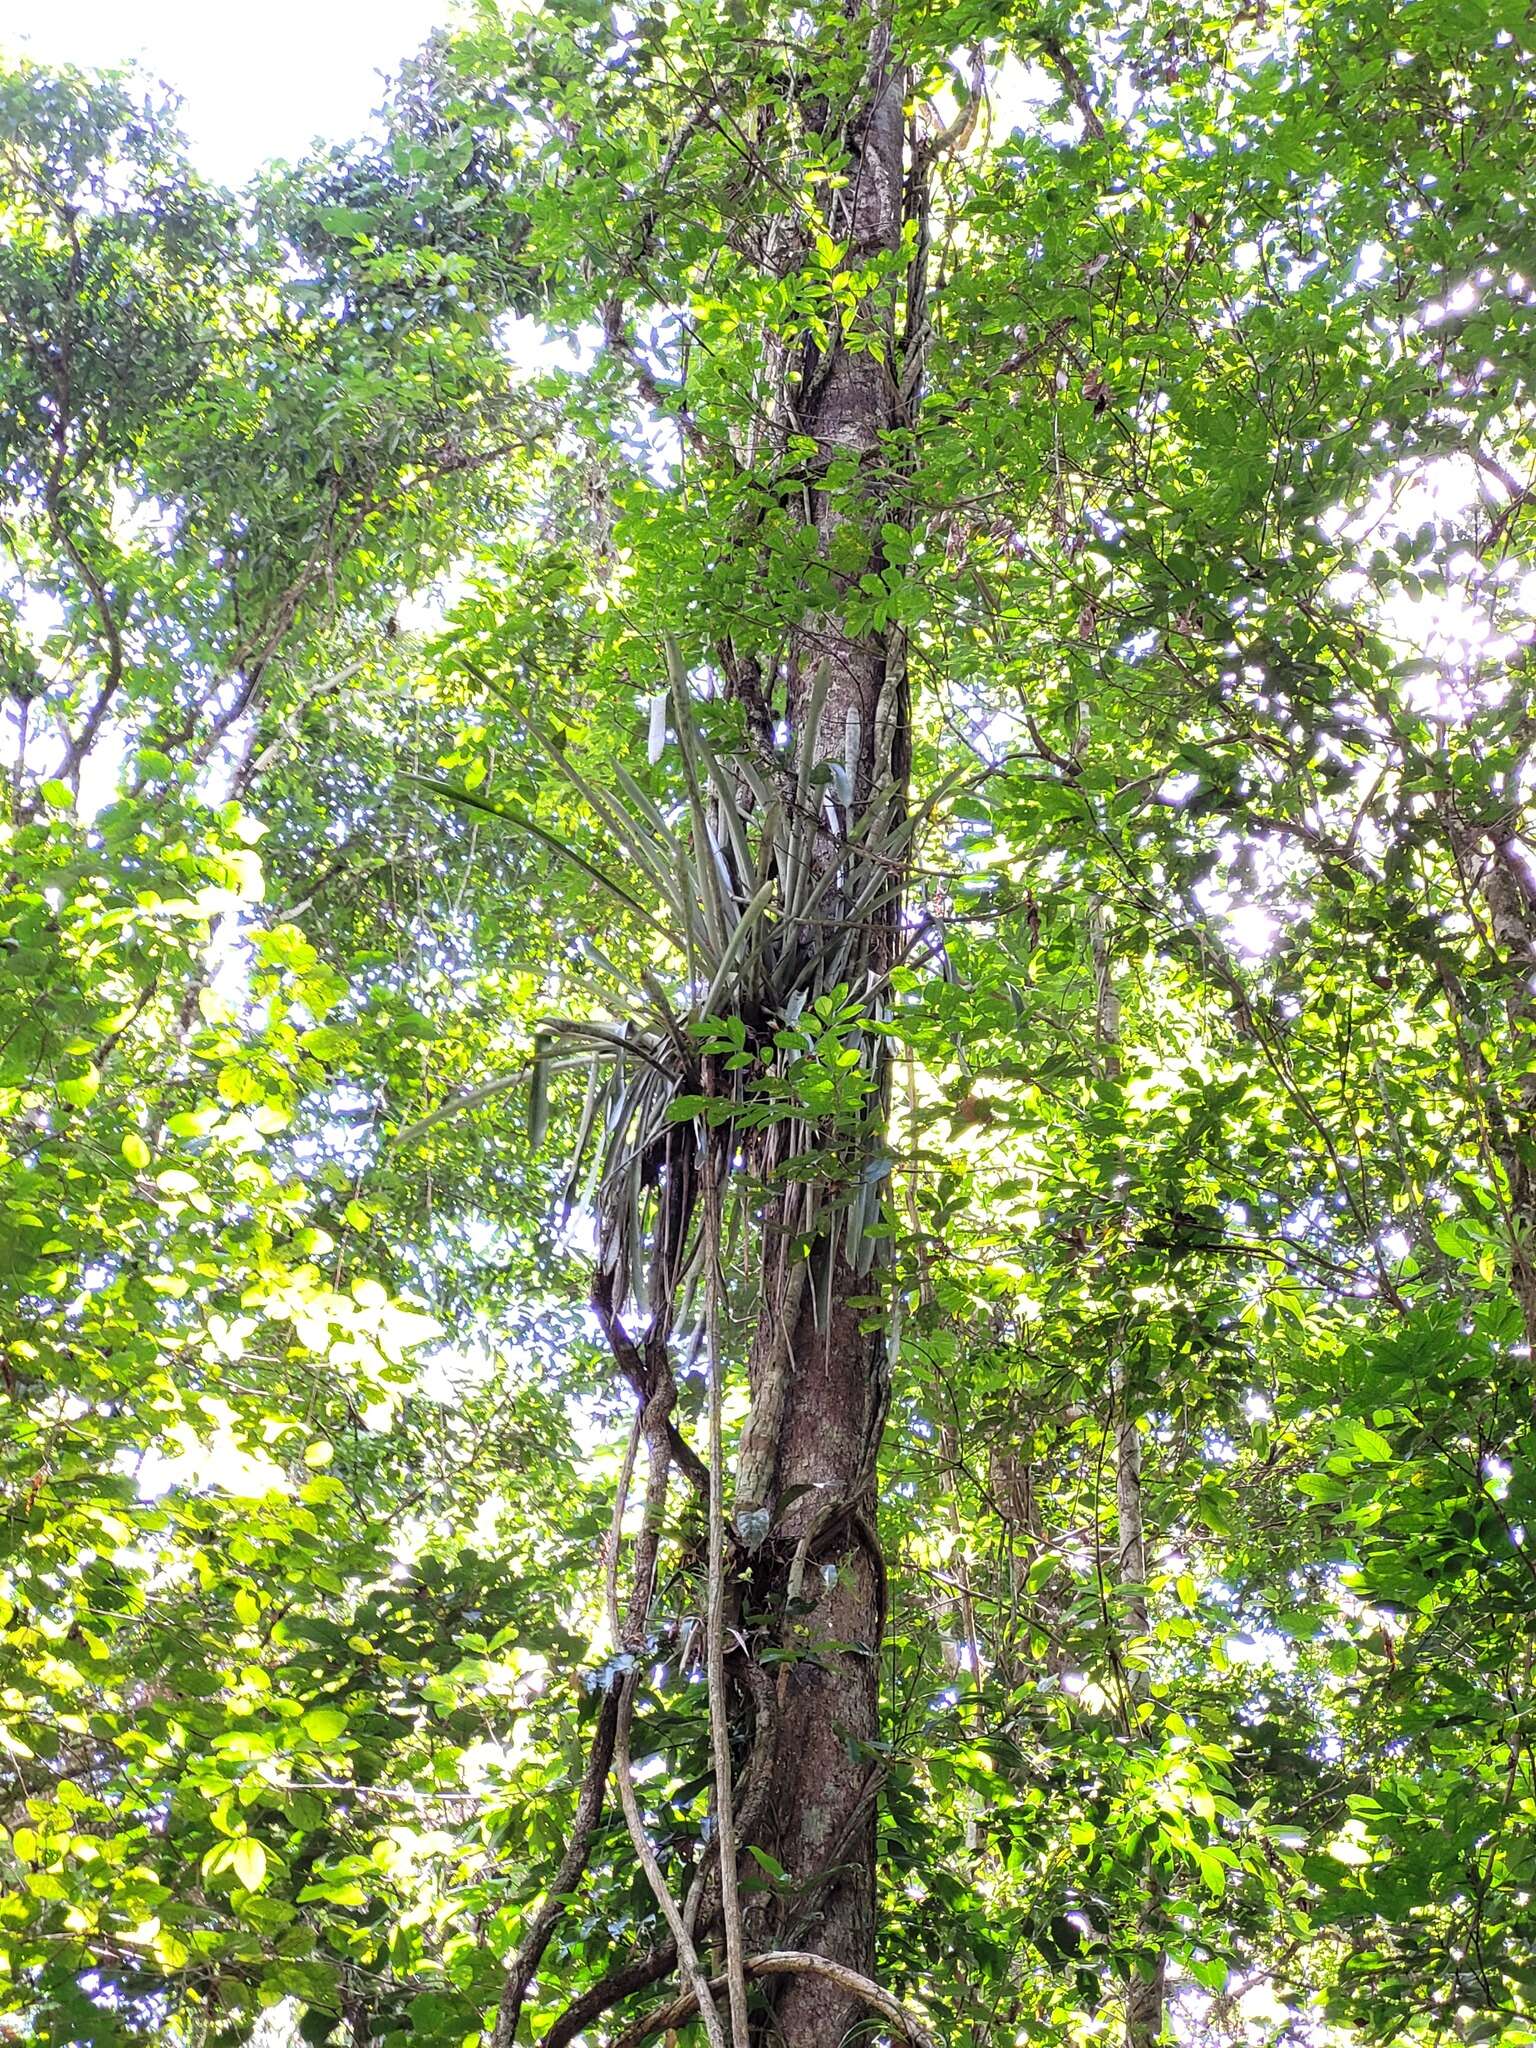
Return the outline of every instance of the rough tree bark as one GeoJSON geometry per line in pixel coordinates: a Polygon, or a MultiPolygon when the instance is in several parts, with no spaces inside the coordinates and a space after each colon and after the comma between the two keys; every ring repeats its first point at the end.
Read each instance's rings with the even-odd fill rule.
{"type": "MultiPolygon", "coordinates": [[[[875,1521],[874,1463],[884,1419],[887,1381],[884,1334],[871,1326],[870,1285],[839,1251],[827,1290],[788,1280],[770,1229],[765,1254],[766,1281],[751,1359],[752,1398],[773,1426],[772,1465],[776,1497],[793,1498],[758,1558],[750,1600],[770,1614],[796,1608],[786,1624],[797,1658],[778,1667],[774,1766],[759,1839],[801,1887],[831,1874],[800,1937],[807,1948],[868,1975],[873,1969],[875,1940],[875,1821],[870,1747],[878,1733],[878,1671],[886,1595],[875,1521]]],[[[905,424],[895,304],[890,303],[881,354],[833,343],[825,352],[806,347],[790,397],[794,430],[817,443],[817,471],[839,456],[856,458],[862,481],[854,497],[813,490],[808,507],[823,557],[851,519],[870,536],[866,570],[882,567],[880,526],[902,515],[889,496],[890,434],[905,424]]],[[[907,685],[900,631],[852,633],[834,606],[804,620],[788,676],[790,724],[802,730],[813,690],[826,692],[816,736],[818,755],[843,758],[852,735],[853,817],[875,797],[899,804],[907,770],[907,685]]],[[[848,242],[850,267],[899,249],[907,199],[903,79],[885,26],[871,9],[850,9],[850,27],[867,56],[861,96],[838,120],[848,179],[836,236],[848,242]]],[[[830,1977],[804,1975],[775,1984],[773,2032],[791,2048],[834,2048],[862,2016],[859,2002],[830,1977]]],[[[895,952],[900,906],[898,876],[875,914],[886,928],[872,954],[895,952]]]]}

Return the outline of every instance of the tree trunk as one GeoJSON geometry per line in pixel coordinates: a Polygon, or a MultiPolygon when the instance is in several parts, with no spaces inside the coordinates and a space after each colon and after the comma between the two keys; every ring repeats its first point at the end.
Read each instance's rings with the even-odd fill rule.
{"type": "MultiPolygon", "coordinates": [[[[754,1414],[771,1432],[772,1499],[794,1495],[758,1557],[750,1597],[759,1610],[785,1616],[782,1641],[795,1654],[766,1673],[776,1689],[774,1767],[758,1844],[769,1847],[794,1882],[779,1928],[823,1955],[869,1976],[875,1949],[875,1787],[872,1777],[885,1594],[875,1517],[874,1462],[885,1414],[887,1375],[884,1330],[870,1327],[872,1280],[852,1270],[841,1239],[827,1286],[767,1279],[750,1363],[754,1414]]],[[[882,350],[805,347],[791,404],[795,429],[817,443],[816,474],[838,457],[857,459],[859,480],[851,492],[812,491],[809,513],[824,560],[834,539],[846,549],[852,523],[868,537],[867,559],[835,582],[840,594],[883,565],[881,526],[904,515],[886,496],[892,457],[885,438],[906,420],[896,375],[896,306],[883,307],[882,350]]],[[[899,629],[853,634],[835,606],[803,620],[789,669],[791,729],[803,733],[812,692],[825,691],[815,753],[845,761],[852,787],[849,824],[874,800],[898,810],[904,799],[908,749],[905,656],[899,629]]],[[[839,123],[848,172],[833,236],[847,242],[850,268],[900,247],[904,208],[904,82],[891,54],[888,29],[861,8],[850,23],[868,51],[861,101],[839,123]]],[[[830,1980],[802,1976],[774,1987],[772,2036],[794,2048],[834,2048],[864,2015],[858,2003],[830,1980]]],[[[880,925],[870,957],[887,967],[897,942],[901,895],[896,877],[875,913],[880,925]]],[[[880,1136],[873,1119],[854,1158],[840,1162],[845,1187],[825,1190],[829,1203],[858,1182],[880,1136]]],[[[886,1095],[883,1049],[870,1034],[865,1055],[876,1064],[876,1102],[886,1095]]],[[[765,1242],[765,1273],[780,1277],[787,1265],[770,1228],[765,1242]]]]}

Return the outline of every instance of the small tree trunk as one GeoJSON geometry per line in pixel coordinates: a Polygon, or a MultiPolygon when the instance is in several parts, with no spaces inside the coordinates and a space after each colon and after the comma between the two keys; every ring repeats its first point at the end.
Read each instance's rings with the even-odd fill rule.
{"type": "MultiPolygon", "coordinates": [[[[1508,840],[1490,843],[1448,808],[1441,814],[1450,848],[1465,882],[1486,909],[1490,932],[1504,969],[1503,1005],[1512,1043],[1520,1049],[1536,1046],[1536,885],[1515,847],[1508,840]]],[[[1480,1046],[1482,1025],[1469,1011],[1464,991],[1447,989],[1468,1024],[1469,1052],[1474,1065],[1467,1078],[1483,1097],[1489,1146],[1504,1176],[1511,1286],[1532,1348],[1536,1353],[1536,1074],[1528,1064],[1513,1090],[1501,1091],[1491,1077],[1480,1046]]]]}
{"type": "MultiPolygon", "coordinates": [[[[1117,1374],[1116,1479],[1119,1584],[1128,1590],[1125,1596],[1125,1641],[1133,1642],[1146,1636],[1150,1627],[1146,1593],[1147,1555],[1142,1506],[1142,1452],[1140,1431],[1126,1399],[1125,1374],[1117,1374]]],[[[1156,1930],[1163,1893],[1150,1853],[1144,1863],[1144,1895],[1137,1928],[1147,1944],[1155,1944],[1151,1975],[1132,1974],[1126,1986],[1125,2048],[1149,2048],[1163,2036],[1167,1959],[1156,1930]]],[[[1135,1710],[1148,1695],[1146,1671],[1137,1666],[1127,1667],[1126,1686],[1134,1724],[1135,1710]]],[[[1135,1724],[1127,1732],[1135,1736],[1135,1724]]]]}
{"type": "MultiPolygon", "coordinates": [[[[1118,1586],[1122,1589],[1125,1644],[1140,1641],[1148,1635],[1147,1554],[1142,1498],[1142,1439],[1128,1395],[1127,1373],[1122,1363],[1113,1374],[1115,1437],[1118,1586]]],[[[1149,2048],[1163,2036],[1167,1958],[1156,1931],[1164,1893],[1150,1854],[1144,1860],[1144,1890],[1137,1931],[1153,1957],[1150,1975],[1132,1974],[1126,1986],[1125,2048],[1149,2048]]],[[[1089,913],[1089,940],[1095,987],[1095,1024],[1106,1073],[1118,1078],[1121,1011],[1114,983],[1109,915],[1102,904],[1095,902],[1089,913]]],[[[1127,1736],[1134,1740],[1140,1731],[1137,1710],[1149,1694],[1145,1669],[1127,1662],[1125,1674],[1127,1736]]]]}

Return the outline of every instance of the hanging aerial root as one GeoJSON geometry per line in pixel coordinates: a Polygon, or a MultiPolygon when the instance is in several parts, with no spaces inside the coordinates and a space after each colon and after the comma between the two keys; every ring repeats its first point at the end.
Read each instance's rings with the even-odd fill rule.
{"type": "MultiPolygon", "coordinates": [[[[708,1515],[708,1587],[706,1613],[708,1707],[715,1786],[715,1835],[718,1846],[720,1904],[725,1936],[729,2025],[732,2048],[748,2048],[747,1991],[743,1965],[745,1941],[737,1873],[738,1839],[734,1802],[728,1701],[724,1660],[726,1577],[724,1510],[724,1458],[722,1436],[723,1367],[720,1338],[720,1301],[721,1293],[719,1152],[713,1136],[706,1140],[703,1195],[706,1248],[706,1321],[708,1340],[708,1456],[710,1488],[708,1515]]],[[[706,1070],[706,1085],[712,1089],[716,1078],[712,1064],[706,1070]]]]}
{"type": "MultiPolygon", "coordinates": [[[[640,1400],[615,1498],[605,1577],[605,1602],[615,1652],[642,1639],[655,1583],[656,1558],[676,1435],[671,1419],[672,1385],[664,1360],[661,1371],[648,1370],[643,1354],[617,1320],[601,1287],[594,1289],[594,1303],[620,1366],[635,1387],[640,1400]],[[625,1614],[619,1612],[617,1574],[623,1524],[636,1455],[642,1441],[646,1444],[649,1468],[645,1517],[635,1551],[625,1614]]],[[[627,1793],[625,1821],[634,1798],[628,1775],[628,1722],[633,1686],[614,1684],[603,1699],[583,1775],[570,1842],[545,1897],[528,1926],[509,1965],[491,2038],[491,2048],[511,2048],[531,1984],[569,1896],[585,1869],[603,1808],[608,1773],[619,1764],[621,1793],[627,1793]]]]}
{"type": "MultiPolygon", "coordinates": [[[[635,1652],[642,1642],[655,1582],[656,1558],[665,1512],[671,1461],[665,1429],[675,1393],[665,1352],[665,1331],[657,1341],[655,1324],[645,1354],[656,1361],[646,1376],[649,1392],[639,1415],[615,1499],[605,1593],[610,1633],[616,1649],[635,1652]],[[630,1607],[626,1616],[619,1616],[613,1560],[619,1544],[636,1446],[645,1442],[648,1468],[644,1516],[635,1549],[630,1607]]],[[[725,2035],[690,1932],[669,1888],[644,1823],[633,1781],[630,1747],[630,1725],[640,1672],[634,1664],[619,1681],[612,1757],[616,1788],[633,1849],[670,1930],[679,1967],[705,2026],[711,2048],[726,2048],[725,2035]]]]}
{"type": "Polygon", "coordinates": [[[703,1976],[696,1949],[669,1887],[644,1824],[633,1782],[629,1738],[629,1731],[637,1674],[631,1670],[622,1681],[614,1750],[614,1774],[625,1821],[633,1849],[671,1932],[679,1966],[690,1987],[685,1994],[686,2010],[701,2015],[711,2048],[725,2048],[725,2034],[713,1994],[717,1988],[703,1976]]]}

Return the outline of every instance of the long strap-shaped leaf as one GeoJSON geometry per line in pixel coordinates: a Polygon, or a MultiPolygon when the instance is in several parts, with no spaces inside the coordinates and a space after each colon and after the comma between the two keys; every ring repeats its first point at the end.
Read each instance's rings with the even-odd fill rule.
{"type": "Polygon", "coordinates": [[[571,845],[524,813],[437,778],[410,774],[406,779],[447,800],[501,819],[525,831],[553,851],[578,866],[612,896],[640,917],[647,926],[665,939],[671,937],[664,926],[625,888],[571,845]]]}
{"type": "Polygon", "coordinates": [[[693,738],[708,777],[718,811],[724,823],[735,861],[740,884],[746,885],[756,866],[751,853],[745,821],[738,805],[732,779],[713,751],[703,731],[695,728],[693,738]]]}
{"type": "Polygon", "coordinates": [[[764,919],[776,893],[775,884],[770,880],[760,887],[745,908],[720,958],[712,981],[703,1001],[701,1014],[706,1017],[714,1014],[714,1008],[757,925],[764,919]]]}
{"type": "MultiPolygon", "coordinates": [[[[637,963],[638,976],[657,1013],[657,1020],[664,1036],[670,1038],[678,1050],[687,1054],[682,1028],[667,992],[659,981],[643,963],[637,963]]],[[[632,979],[590,938],[584,935],[577,941],[580,952],[619,988],[627,993],[632,993],[632,979]]]]}
{"type": "Polygon", "coordinates": [[[794,806],[790,824],[788,869],[785,885],[785,914],[794,914],[812,864],[812,848],[819,829],[819,813],[810,805],[810,781],[815,762],[816,740],[830,682],[830,664],[823,660],[815,670],[797,738],[797,761],[794,806]]]}
{"type": "Polygon", "coordinates": [[[692,706],[680,652],[669,635],[664,644],[669,683],[672,689],[680,752],[693,823],[695,881],[716,961],[724,951],[732,922],[729,887],[716,868],[717,851],[708,820],[693,727],[692,706]]]}
{"type": "Polygon", "coordinates": [[[548,750],[550,762],[612,834],[635,864],[642,869],[677,915],[682,915],[682,905],[676,900],[675,879],[669,862],[670,838],[663,827],[659,844],[617,803],[582,774],[549,731],[537,728],[548,750]]]}

